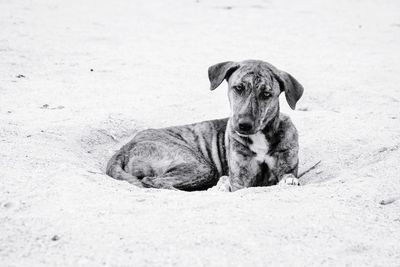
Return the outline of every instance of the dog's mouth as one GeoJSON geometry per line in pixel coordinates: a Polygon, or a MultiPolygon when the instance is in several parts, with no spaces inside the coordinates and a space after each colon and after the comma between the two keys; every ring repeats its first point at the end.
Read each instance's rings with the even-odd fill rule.
{"type": "Polygon", "coordinates": [[[234,121],[232,129],[238,136],[243,137],[249,137],[249,136],[254,134],[258,131],[258,127],[255,126],[253,122],[251,123],[235,123],[234,121]]]}
{"type": "Polygon", "coordinates": [[[247,137],[252,134],[248,133],[240,133],[239,131],[235,131],[235,133],[241,137],[247,137]]]}

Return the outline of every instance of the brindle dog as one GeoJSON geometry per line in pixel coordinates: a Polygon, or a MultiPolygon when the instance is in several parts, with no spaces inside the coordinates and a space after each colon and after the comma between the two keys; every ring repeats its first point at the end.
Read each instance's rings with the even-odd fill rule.
{"type": "Polygon", "coordinates": [[[235,191],[241,188],[279,184],[300,185],[297,178],[298,164],[298,137],[296,129],[290,119],[279,111],[279,94],[284,92],[289,106],[294,109],[303,92],[303,88],[296,79],[289,74],[276,68],[270,64],[259,60],[249,60],[240,62],[224,62],[212,66],[207,70],[212,90],[216,89],[226,78],[229,86],[228,93],[232,114],[230,118],[207,121],[188,125],[171,127],[160,129],[150,129],[139,132],[131,141],[120,149],[110,160],[107,167],[107,174],[116,179],[125,180],[140,187],[164,188],[191,191],[212,188],[224,191],[235,191]]]}

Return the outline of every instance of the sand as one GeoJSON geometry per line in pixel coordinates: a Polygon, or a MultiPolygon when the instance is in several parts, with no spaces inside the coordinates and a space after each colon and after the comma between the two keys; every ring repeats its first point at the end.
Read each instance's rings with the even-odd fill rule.
{"type": "Polygon", "coordinates": [[[119,1],[53,1],[47,0],[17,1],[3,0],[0,4],[0,266],[400,266],[400,119],[400,4],[397,0],[335,1],[213,1],[209,0],[119,1]],[[263,59],[290,73],[303,84],[305,91],[296,111],[291,111],[282,95],[281,110],[292,118],[299,132],[300,144],[300,172],[321,159],[321,164],[301,178],[302,186],[251,188],[232,193],[216,192],[176,192],[165,190],[138,189],[127,183],[114,180],[104,174],[106,161],[140,129],[183,124],[230,116],[225,84],[210,93],[207,75],[208,66],[225,60],[263,59]]]}

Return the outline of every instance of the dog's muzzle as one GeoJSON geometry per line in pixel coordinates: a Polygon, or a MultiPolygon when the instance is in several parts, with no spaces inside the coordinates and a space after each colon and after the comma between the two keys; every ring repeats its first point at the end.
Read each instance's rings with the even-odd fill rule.
{"type": "Polygon", "coordinates": [[[249,118],[242,118],[238,120],[237,125],[235,128],[235,131],[240,135],[246,135],[246,136],[254,133],[254,125],[253,120],[252,120],[249,118]]]}

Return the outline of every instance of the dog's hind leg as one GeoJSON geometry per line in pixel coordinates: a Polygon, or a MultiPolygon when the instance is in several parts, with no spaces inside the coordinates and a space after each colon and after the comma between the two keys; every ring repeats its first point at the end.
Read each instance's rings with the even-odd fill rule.
{"type": "Polygon", "coordinates": [[[217,183],[218,179],[217,171],[212,169],[209,164],[202,163],[198,162],[190,164],[183,163],[173,167],[161,175],[152,177],[148,176],[143,178],[141,181],[144,186],[148,187],[170,189],[177,189],[187,191],[205,190],[213,186],[217,183]]]}
{"type": "Polygon", "coordinates": [[[124,180],[134,185],[139,187],[143,187],[143,186],[139,179],[135,176],[128,173],[123,169],[124,163],[124,154],[119,152],[113,156],[108,163],[106,170],[106,174],[118,180],[124,180]]]}

